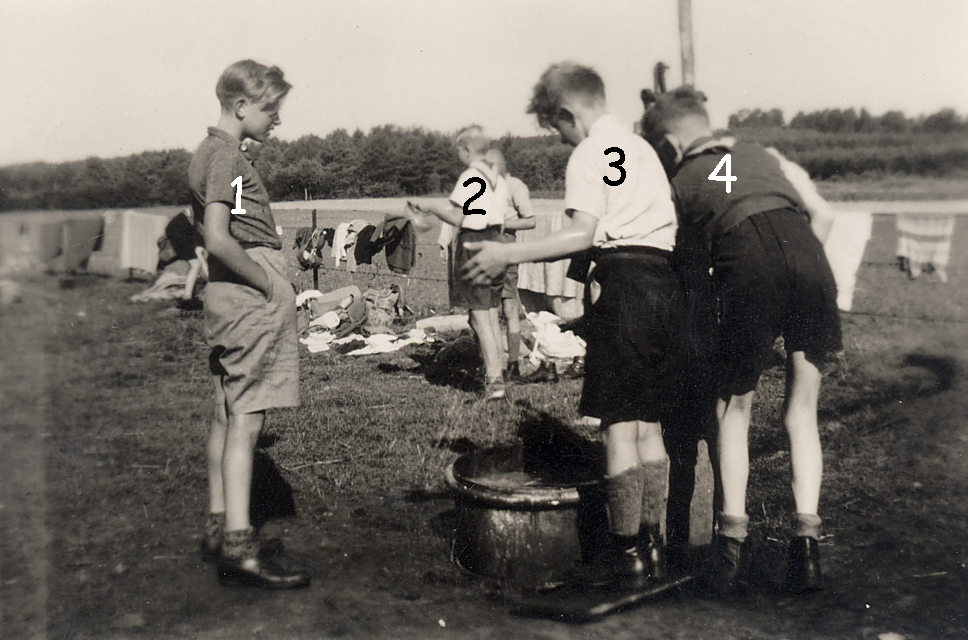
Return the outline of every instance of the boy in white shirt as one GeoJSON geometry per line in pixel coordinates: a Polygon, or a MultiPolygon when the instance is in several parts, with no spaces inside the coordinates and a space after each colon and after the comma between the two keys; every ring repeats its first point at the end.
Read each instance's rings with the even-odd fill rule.
{"type": "Polygon", "coordinates": [[[466,265],[465,276],[476,283],[486,281],[510,264],[558,259],[585,251],[596,264],[587,277],[583,336],[587,343],[584,384],[578,412],[600,419],[606,451],[606,487],[612,545],[580,576],[587,585],[613,584],[636,587],[667,578],[663,529],[665,523],[669,461],[663,441],[660,418],[674,392],[683,352],[678,331],[684,317],[681,290],[671,263],[677,225],[669,184],[658,157],[648,143],[607,112],[603,82],[594,70],[570,62],[551,66],[536,85],[529,108],[541,125],[559,131],[563,141],[575,147],[566,169],[566,211],[572,224],[538,241],[511,244],[475,243],[468,248],[479,251],[466,265]]]}
{"type": "MultiPolygon", "coordinates": [[[[447,204],[425,203],[412,203],[418,210],[435,215],[443,221],[459,228],[457,236],[453,263],[455,271],[459,273],[473,253],[466,245],[471,242],[499,240],[503,230],[508,197],[506,183],[494,168],[484,160],[491,141],[479,125],[471,125],[458,132],[454,142],[460,161],[468,167],[460,176],[447,204]]],[[[452,303],[469,309],[469,322],[478,337],[485,371],[484,400],[506,399],[506,386],[504,382],[498,310],[501,305],[501,292],[504,280],[504,269],[499,269],[490,278],[483,278],[474,283],[462,280],[456,272],[452,280],[452,303]]]]}

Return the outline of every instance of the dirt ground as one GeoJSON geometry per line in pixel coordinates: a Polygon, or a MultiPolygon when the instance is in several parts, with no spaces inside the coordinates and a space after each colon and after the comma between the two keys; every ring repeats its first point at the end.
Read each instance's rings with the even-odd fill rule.
{"type": "MultiPolygon", "coordinates": [[[[212,567],[198,561],[196,551],[204,497],[203,443],[209,396],[197,312],[159,304],[136,307],[126,300],[146,284],[89,277],[37,277],[24,281],[23,302],[0,308],[0,446],[1,638],[202,638],[575,638],[844,638],[873,639],[892,632],[909,639],[968,638],[968,382],[966,274],[944,287],[937,283],[907,283],[885,270],[865,283],[866,303],[931,296],[925,315],[957,320],[943,323],[859,315],[845,317],[845,361],[828,375],[820,408],[825,454],[823,561],[829,584],[823,592],[795,599],[779,597],[771,590],[784,550],[789,489],[782,440],[775,426],[754,439],[750,510],[763,580],[752,594],[726,601],[676,594],[596,622],[583,625],[514,616],[503,587],[463,573],[449,560],[455,501],[441,480],[442,468],[459,454],[432,444],[446,416],[467,419],[471,442],[509,438],[527,409],[520,403],[505,416],[461,414],[462,390],[428,385],[414,359],[392,354],[350,363],[335,357],[303,361],[308,397],[305,410],[272,418],[262,455],[264,477],[276,481],[276,495],[268,499],[264,535],[284,538],[287,558],[310,568],[314,582],[307,590],[278,593],[218,586],[212,567]],[[387,415],[382,407],[406,397],[416,408],[387,415]],[[505,431],[487,434],[496,418],[505,431]]],[[[526,401],[549,409],[574,404],[577,382],[527,392],[526,401]]],[[[755,420],[774,424],[779,405],[766,402],[755,420]]],[[[775,374],[763,383],[776,392],[775,374]]]]}

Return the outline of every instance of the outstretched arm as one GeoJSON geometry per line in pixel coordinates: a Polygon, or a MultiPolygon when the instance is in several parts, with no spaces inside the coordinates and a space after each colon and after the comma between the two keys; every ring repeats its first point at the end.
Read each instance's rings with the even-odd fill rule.
{"type": "Polygon", "coordinates": [[[490,242],[472,242],[465,245],[468,250],[478,252],[463,267],[463,278],[478,284],[485,284],[495,278],[510,264],[555,260],[592,248],[598,220],[592,215],[579,211],[573,211],[571,217],[572,223],[558,231],[542,239],[529,242],[506,243],[490,242]]]}
{"type": "Polygon", "coordinates": [[[421,203],[413,202],[410,203],[417,211],[431,214],[444,221],[458,228],[462,226],[463,218],[463,210],[449,201],[426,201],[421,203]]]}

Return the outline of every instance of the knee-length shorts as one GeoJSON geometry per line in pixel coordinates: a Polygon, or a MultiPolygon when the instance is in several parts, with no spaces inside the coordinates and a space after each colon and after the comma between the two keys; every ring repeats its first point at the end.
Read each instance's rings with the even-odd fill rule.
{"type": "Polygon", "coordinates": [[[618,422],[638,421],[659,422],[668,401],[677,388],[684,354],[680,331],[683,320],[683,298],[679,282],[672,268],[670,252],[645,247],[626,250],[609,250],[597,257],[585,290],[585,313],[581,331],[587,343],[584,384],[579,409],[583,415],[601,418],[603,427],[618,422]]]}
{"type": "Polygon", "coordinates": [[[756,214],[740,222],[712,243],[713,275],[718,297],[719,333],[719,394],[723,399],[753,391],[769,360],[775,339],[782,335],[787,353],[802,351],[808,361],[819,367],[828,355],[842,349],[840,318],[836,301],[837,293],[836,283],[821,243],[812,231],[805,216],[795,210],[779,209],[756,214]]]}
{"type": "Polygon", "coordinates": [[[218,393],[223,393],[229,415],[256,412],[274,408],[299,406],[299,366],[295,298],[282,252],[264,247],[247,248],[245,252],[265,270],[269,278],[271,290],[268,296],[245,284],[221,281],[211,282],[205,287],[204,303],[205,339],[211,349],[209,363],[218,393]]]}

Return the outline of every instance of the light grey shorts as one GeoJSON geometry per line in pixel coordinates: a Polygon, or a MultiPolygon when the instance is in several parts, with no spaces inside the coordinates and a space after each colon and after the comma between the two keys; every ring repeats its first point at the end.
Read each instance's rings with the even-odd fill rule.
{"type": "Polygon", "coordinates": [[[209,363],[217,388],[224,392],[228,414],[233,415],[299,405],[299,364],[295,299],[283,252],[265,247],[247,248],[246,253],[264,269],[269,277],[271,291],[268,297],[250,286],[231,282],[210,282],[206,287],[204,297],[205,336],[211,350],[209,363]]]}

